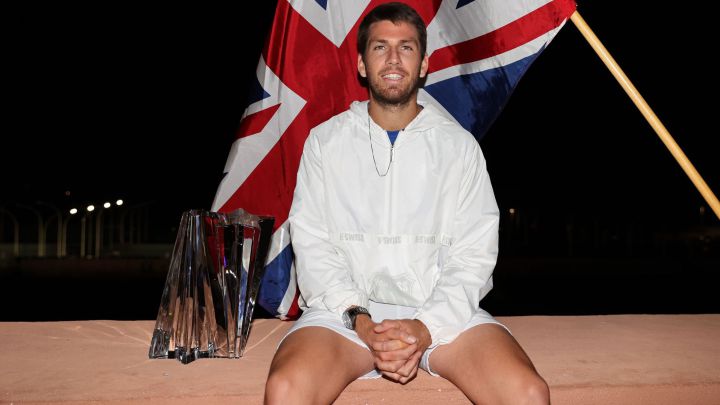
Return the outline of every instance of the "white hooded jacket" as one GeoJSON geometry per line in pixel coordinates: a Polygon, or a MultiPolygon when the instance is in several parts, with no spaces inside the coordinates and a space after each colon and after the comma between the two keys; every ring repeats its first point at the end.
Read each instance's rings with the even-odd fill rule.
{"type": "Polygon", "coordinates": [[[366,102],[354,102],[349,109],[313,129],[305,143],[289,218],[298,284],[303,301],[302,308],[321,308],[340,314],[351,305],[367,307],[369,301],[416,307],[415,317],[427,326],[432,338],[432,346],[452,341],[479,308],[479,302],[492,287],[492,273],[497,259],[499,213],[480,148],[473,136],[428,104],[400,134],[392,146],[384,130],[369,119],[366,102]]]}

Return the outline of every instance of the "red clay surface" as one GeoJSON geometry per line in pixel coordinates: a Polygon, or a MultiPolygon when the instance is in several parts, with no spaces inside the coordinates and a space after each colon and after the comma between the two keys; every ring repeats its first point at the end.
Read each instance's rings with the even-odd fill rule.
{"type": "MultiPolygon", "coordinates": [[[[291,324],[272,319],[257,319],[254,324],[245,356],[240,359],[203,359],[184,365],[175,360],[151,360],[146,357],[155,321],[8,322],[0,324],[0,403],[123,404],[216,404],[227,403],[260,404],[269,363],[278,341],[291,324]]],[[[720,314],[707,315],[648,315],[499,317],[513,332],[551,387],[553,404],[720,404],[720,314]]],[[[465,404],[470,402],[448,382],[432,377],[421,371],[417,379],[404,386],[384,380],[358,381],[350,385],[335,403],[342,404],[465,404]]]]}

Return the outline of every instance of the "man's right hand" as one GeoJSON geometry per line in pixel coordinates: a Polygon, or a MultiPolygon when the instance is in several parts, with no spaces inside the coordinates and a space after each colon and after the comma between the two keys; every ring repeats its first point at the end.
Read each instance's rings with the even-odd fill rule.
{"type": "Polygon", "coordinates": [[[405,331],[399,328],[392,328],[380,333],[375,332],[375,327],[379,324],[372,321],[370,317],[366,315],[359,315],[356,319],[356,325],[355,329],[361,339],[370,349],[373,355],[376,368],[385,374],[407,373],[410,374],[411,370],[404,371],[403,367],[414,354],[418,351],[417,338],[412,336],[405,331]]]}

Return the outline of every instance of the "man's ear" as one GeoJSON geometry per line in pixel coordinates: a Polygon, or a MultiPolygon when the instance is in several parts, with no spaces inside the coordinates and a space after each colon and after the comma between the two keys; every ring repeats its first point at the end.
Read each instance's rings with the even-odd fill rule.
{"type": "Polygon", "coordinates": [[[426,53],[421,63],[420,74],[420,78],[424,78],[426,76],[428,68],[428,57],[426,53]]]}
{"type": "Polygon", "coordinates": [[[360,75],[361,76],[365,78],[367,77],[367,74],[364,62],[361,54],[358,54],[358,71],[360,75]]]}

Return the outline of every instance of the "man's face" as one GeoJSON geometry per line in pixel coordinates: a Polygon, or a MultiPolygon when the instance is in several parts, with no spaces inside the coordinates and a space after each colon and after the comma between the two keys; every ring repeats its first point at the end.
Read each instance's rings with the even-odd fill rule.
{"type": "Polygon", "coordinates": [[[361,75],[367,78],[370,90],[371,99],[383,105],[400,105],[407,104],[416,94],[419,78],[424,77],[427,71],[427,55],[421,55],[420,46],[417,30],[412,25],[402,22],[395,24],[386,20],[373,23],[369,28],[368,44],[364,55],[358,55],[358,70],[361,75]]]}

